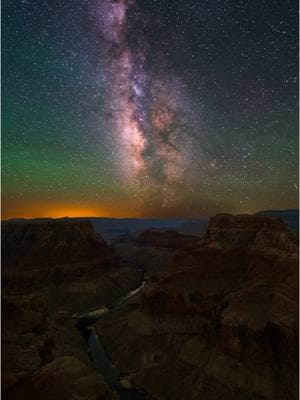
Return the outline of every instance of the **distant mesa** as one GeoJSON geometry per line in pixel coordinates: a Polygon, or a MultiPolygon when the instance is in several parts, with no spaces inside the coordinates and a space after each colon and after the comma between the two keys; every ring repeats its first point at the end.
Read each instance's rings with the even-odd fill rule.
{"type": "Polygon", "coordinates": [[[131,239],[136,237],[146,230],[158,230],[163,231],[174,230],[182,234],[190,234],[200,236],[204,234],[208,225],[209,218],[205,217],[201,218],[189,219],[171,218],[151,219],[143,218],[137,219],[139,218],[90,218],[97,232],[101,234],[106,240],[114,240],[118,238],[126,239],[127,238],[131,239]]]}

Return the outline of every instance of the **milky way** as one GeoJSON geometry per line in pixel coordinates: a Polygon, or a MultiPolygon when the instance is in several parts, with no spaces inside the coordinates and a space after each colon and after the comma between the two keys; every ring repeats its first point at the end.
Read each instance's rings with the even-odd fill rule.
{"type": "Polygon", "coordinates": [[[294,0],[275,2],[264,0],[38,0],[2,0],[2,207],[4,217],[83,215],[153,217],[195,217],[223,212],[242,213],[271,209],[298,207],[298,2],[294,0]]]}
{"type": "Polygon", "coordinates": [[[180,185],[183,189],[187,190],[187,178],[183,179],[188,158],[189,139],[182,129],[186,120],[184,99],[184,89],[179,79],[163,71],[154,76],[146,70],[145,65],[147,61],[144,49],[147,44],[144,38],[139,38],[141,45],[138,50],[129,45],[127,38],[127,31],[128,23],[127,18],[128,8],[135,8],[135,3],[122,0],[116,1],[104,0],[99,3],[100,13],[99,23],[104,37],[108,45],[106,58],[107,63],[105,72],[109,88],[107,101],[111,111],[111,129],[119,156],[119,168],[123,179],[134,188],[136,196],[140,196],[143,201],[145,194],[150,192],[159,193],[162,207],[167,207],[175,202],[176,186],[180,185]]]}

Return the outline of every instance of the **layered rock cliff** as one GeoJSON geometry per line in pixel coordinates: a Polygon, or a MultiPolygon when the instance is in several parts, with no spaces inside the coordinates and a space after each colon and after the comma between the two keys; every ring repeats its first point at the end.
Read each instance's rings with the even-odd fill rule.
{"type": "Polygon", "coordinates": [[[279,220],[264,217],[220,215],[211,220],[207,233],[202,242],[180,252],[160,276],[157,282],[147,286],[137,298],[126,308],[106,317],[96,325],[114,362],[123,370],[127,372],[133,382],[143,387],[158,399],[211,399],[294,400],[298,397],[298,249],[279,220]]]}
{"type": "Polygon", "coordinates": [[[11,222],[7,221],[2,223],[2,286],[12,284],[21,288],[21,281],[25,284],[32,278],[31,284],[40,287],[52,281],[57,282],[64,280],[67,276],[75,278],[99,269],[116,265],[116,261],[110,248],[102,238],[96,234],[90,221],[84,221],[65,218],[54,220],[35,220],[11,222]]]}
{"type": "Polygon", "coordinates": [[[147,231],[131,244],[120,244],[113,249],[97,236],[88,222],[65,219],[28,222],[4,223],[2,229],[3,267],[2,316],[2,390],[4,398],[14,400],[31,397],[35,399],[47,398],[110,399],[115,396],[97,372],[91,368],[80,337],[75,329],[74,313],[91,311],[110,304],[140,284],[144,270],[151,282],[125,305],[107,314],[95,324],[98,334],[109,356],[122,373],[126,382],[142,388],[156,399],[255,400],[297,400],[298,389],[298,247],[279,220],[265,217],[220,215],[211,219],[206,235],[201,239],[169,232],[147,231]],[[123,261],[119,261],[115,255],[116,249],[123,261]]]}
{"type": "Polygon", "coordinates": [[[93,370],[78,331],[75,327],[77,320],[72,316],[76,313],[87,312],[112,303],[120,297],[140,285],[142,278],[141,272],[128,266],[121,265],[110,246],[95,232],[91,223],[87,221],[66,218],[56,220],[10,221],[2,223],[2,352],[2,395],[4,399],[55,399],[75,398],[80,399],[111,399],[112,393],[97,371],[93,370]]]}
{"type": "Polygon", "coordinates": [[[232,248],[240,248],[253,251],[267,253],[275,253],[279,254],[283,252],[291,254],[297,252],[297,245],[288,233],[285,224],[278,218],[253,215],[239,215],[221,214],[211,218],[206,234],[203,239],[202,243],[204,246],[229,250],[232,248]]]}

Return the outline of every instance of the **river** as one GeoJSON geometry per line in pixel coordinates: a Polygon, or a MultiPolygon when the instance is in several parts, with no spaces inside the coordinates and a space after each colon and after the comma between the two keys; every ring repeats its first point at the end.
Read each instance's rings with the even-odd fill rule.
{"type": "Polygon", "coordinates": [[[103,346],[94,326],[94,323],[108,313],[118,309],[124,305],[128,299],[134,296],[140,292],[147,282],[143,281],[141,285],[136,289],[128,293],[115,302],[110,309],[103,307],[98,310],[94,311],[79,315],[75,314],[74,317],[79,317],[76,327],[80,332],[84,340],[88,354],[95,367],[100,371],[104,379],[111,389],[117,392],[120,400],[149,400],[154,398],[141,389],[136,387],[126,388],[120,384],[121,375],[119,370],[114,366],[109,358],[106,354],[103,346]]]}

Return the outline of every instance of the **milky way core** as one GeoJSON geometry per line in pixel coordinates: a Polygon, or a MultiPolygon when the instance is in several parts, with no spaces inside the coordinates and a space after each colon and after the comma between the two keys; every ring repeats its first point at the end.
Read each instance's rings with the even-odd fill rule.
{"type": "Polygon", "coordinates": [[[147,70],[148,59],[146,53],[147,44],[145,38],[139,36],[139,45],[136,49],[127,41],[128,25],[127,12],[135,7],[135,2],[122,0],[116,1],[103,0],[99,5],[101,12],[101,29],[108,46],[106,58],[108,62],[104,74],[106,75],[109,88],[107,102],[111,112],[111,128],[115,142],[116,150],[119,155],[119,170],[122,177],[135,191],[135,196],[144,198],[147,193],[155,193],[160,197],[161,207],[167,207],[175,201],[175,186],[184,185],[184,174],[188,157],[187,151],[189,139],[187,134],[181,129],[185,121],[184,89],[179,79],[171,74],[166,74],[161,67],[155,76],[147,70]]]}

